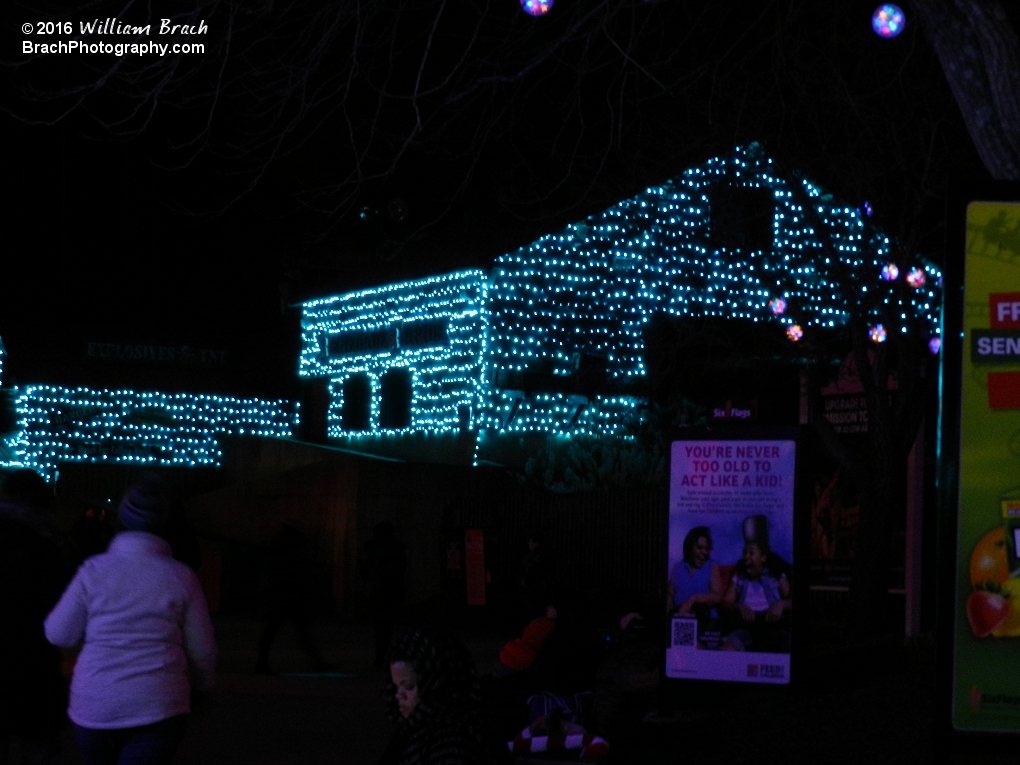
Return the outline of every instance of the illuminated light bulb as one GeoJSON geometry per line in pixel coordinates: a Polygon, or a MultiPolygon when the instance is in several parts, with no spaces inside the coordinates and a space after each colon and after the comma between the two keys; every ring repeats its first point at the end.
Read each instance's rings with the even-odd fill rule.
{"type": "Polygon", "coordinates": [[[800,325],[795,324],[789,327],[786,331],[787,337],[793,342],[797,342],[802,339],[804,332],[800,325]]]}
{"type": "Polygon", "coordinates": [[[894,38],[902,32],[905,26],[905,16],[901,8],[894,4],[883,4],[876,9],[872,16],[872,28],[877,35],[886,39],[894,38]]]}
{"type": "Polygon", "coordinates": [[[926,282],[926,278],[923,270],[919,268],[915,267],[908,272],[906,279],[907,284],[913,288],[918,289],[922,287],[926,282]]]}
{"type": "Polygon", "coordinates": [[[521,8],[529,15],[535,17],[542,16],[548,13],[554,5],[553,0],[520,0],[521,8]]]}
{"type": "Polygon", "coordinates": [[[768,304],[769,308],[773,315],[779,316],[783,314],[787,307],[787,301],[782,297],[777,297],[770,300],[768,304]]]}
{"type": "Polygon", "coordinates": [[[898,278],[899,270],[897,266],[893,263],[887,263],[882,267],[881,274],[881,278],[886,281],[894,281],[898,278]]]}
{"type": "Polygon", "coordinates": [[[876,343],[882,343],[886,341],[887,337],[887,332],[882,324],[876,324],[871,327],[869,331],[869,336],[872,341],[876,343]]]}
{"type": "Polygon", "coordinates": [[[929,351],[934,355],[936,355],[939,353],[941,346],[941,341],[939,337],[934,337],[929,341],[928,346],[929,351]]]}

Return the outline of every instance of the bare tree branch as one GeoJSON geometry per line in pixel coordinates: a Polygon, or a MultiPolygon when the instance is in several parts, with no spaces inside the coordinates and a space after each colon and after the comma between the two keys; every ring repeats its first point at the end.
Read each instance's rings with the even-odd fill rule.
{"type": "MultiPolygon", "coordinates": [[[[376,226],[390,256],[482,196],[503,219],[560,225],[676,174],[710,154],[757,139],[846,198],[870,198],[882,211],[908,220],[939,204],[946,167],[958,157],[946,149],[956,124],[949,87],[929,75],[937,63],[915,35],[890,48],[869,33],[866,17],[835,3],[767,0],[742,13],[705,0],[605,0],[559,4],[546,18],[532,19],[511,2],[486,0],[469,3],[344,0],[246,3],[239,0],[193,0],[173,11],[129,1],[90,0],[31,9],[33,15],[76,22],[112,17],[129,24],[208,24],[203,55],[82,56],[69,68],[64,58],[43,55],[8,57],[0,107],[31,125],[66,124],[93,137],[148,142],[151,160],[171,172],[219,180],[175,201],[179,207],[210,213],[226,210],[275,180],[273,214],[306,216],[302,236],[323,239],[342,229],[347,242],[363,208],[410,196],[406,223],[376,226]],[[894,175],[885,171],[893,160],[905,171],[894,175]]],[[[1017,77],[1012,29],[989,33],[977,20],[968,60],[1006,78],[989,84],[990,121],[970,126],[992,135],[991,144],[1007,146],[1019,123],[1008,85],[1017,77]]],[[[918,12],[981,7],[991,25],[999,0],[917,0],[918,12]]],[[[949,49],[962,32],[944,23],[933,47],[949,49]]],[[[20,18],[29,4],[14,2],[6,9],[20,18]]],[[[942,60],[951,82],[954,63],[942,60]]]]}

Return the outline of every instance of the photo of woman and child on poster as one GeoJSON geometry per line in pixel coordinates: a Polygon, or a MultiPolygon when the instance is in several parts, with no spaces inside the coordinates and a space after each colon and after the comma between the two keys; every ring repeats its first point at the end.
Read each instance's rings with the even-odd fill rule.
{"type": "Polygon", "coordinates": [[[681,559],[672,566],[667,587],[669,612],[675,617],[686,617],[690,628],[696,627],[695,646],[699,649],[788,653],[790,648],[791,568],[788,559],[771,548],[768,517],[757,514],[744,518],[740,524],[743,554],[735,561],[713,557],[714,539],[712,529],[706,525],[693,526],[684,534],[681,559]]]}

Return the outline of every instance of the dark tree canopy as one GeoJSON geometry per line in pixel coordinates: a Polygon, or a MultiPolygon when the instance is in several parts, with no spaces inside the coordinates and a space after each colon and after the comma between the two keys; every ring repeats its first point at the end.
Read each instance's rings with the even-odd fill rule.
{"type": "Polygon", "coordinates": [[[1007,14],[1007,6],[1016,14],[1016,3],[1007,4],[992,0],[912,0],[926,35],[937,54],[972,139],[986,168],[993,178],[1004,180],[1020,180],[1020,42],[1007,14]]]}
{"type": "MultiPolygon", "coordinates": [[[[588,3],[559,3],[546,18],[530,18],[511,0],[470,3],[342,0],[252,4],[231,0],[193,0],[173,11],[152,5],[91,0],[71,5],[9,4],[10,19],[105,20],[159,29],[162,18],[209,31],[196,35],[73,35],[88,40],[204,43],[204,53],[133,56],[8,55],[3,100],[10,115],[35,125],[56,124],[98,140],[122,139],[173,182],[159,194],[166,205],[198,214],[248,208],[282,218],[290,242],[323,245],[285,264],[292,276],[306,278],[352,264],[359,252],[394,260],[418,258],[424,242],[442,241],[452,261],[488,256],[591,213],[735,144],[762,141],[770,153],[852,203],[870,199],[887,229],[899,235],[932,228],[916,221],[940,213],[944,179],[950,170],[977,164],[952,97],[955,93],[981,158],[997,168],[1013,167],[999,155],[990,156],[981,137],[1001,126],[992,142],[1015,158],[1017,121],[1001,96],[1017,78],[1015,57],[981,69],[989,100],[1002,108],[986,114],[982,93],[960,86],[947,51],[961,51],[969,83],[989,40],[1015,55],[1016,37],[1008,27],[988,31],[1006,16],[999,0],[917,0],[917,12],[950,79],[916,23],[894,41],[881,40],[870,31],[871,2],[829,3],[771,0],[739,10],[704,0],[600,0],[588,3]]],[[[54,37],[28,36],[32,42],[52,42],[54,37]]],[[[941,241],[918,242],[933,250],[941,241]]]]}
{"type": "MultiPolygon", "coordinates": [[[[112,0],[14,2],[2,6],[9,31],[32,21],[69,21],[73,36],[24,34],[0,58],[0,105],[14,151],[5,155],[3,169],[16,191],[7,214],[33,236],[17,280],[0,278],[0,325],[13,360],[88,328],[92,339],[175,335],[180,343],[215,333],[232,336],[242,315],[248,332],[271,334],[283,385],[291,379],[294,329],[281,318],[281,307],[306,297],[470,266],[488,267],[492,259],[742,144],[758,141],[788,172],[798,171],[848,204],[872,203],[875,224],[911,250],[942,260],[945,183],[952,173],[985,174],[986,142],[1008,154],[1019,121],[1010,119],[1009,98],[1020,5],[999,0],[917,0],[901,37],[883,41],[870,30],[871,1],[767,0],[735,9],[711,0],[598,0],[557,3],[550,15],[535,19],[522,13],[517,1],[297,0],[288,3],[194,0],[169,6],[112,0]],[[21,45],[60,41],[202,43],[204,52],[136,55],[24,53],[21,45]],[[152,25],[149,35],[82,35],[81,24],[102,25],[109,18],[114,25],[152,25]],[[157,34],[163,19],[207,31],[188,36],[157,34]],[[975,121],[964,97],[1006,105],[975,121]],[[960,86],[972,72],[983,72],[974,88],[960,86]],[[962,69],[948,58],[966,53],[962,69]]],[[[70,347],[50,360],[58,368],[79,351],[70,347]]]]}

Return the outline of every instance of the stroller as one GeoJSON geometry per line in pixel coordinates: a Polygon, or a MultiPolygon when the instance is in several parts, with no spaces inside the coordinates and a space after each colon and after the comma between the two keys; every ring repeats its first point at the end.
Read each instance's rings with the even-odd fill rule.
{"type": "Polygon", "coordinates": [[[515,763],[551,763],[597,761],[607,757],[610,746],[606,740],[590,732],[590,727],[594,719],[594,694],[589,690],[566,696],[544,691],[529,697],[528,702],[530,723],[507,746],[515,758],[515,763]]]}

